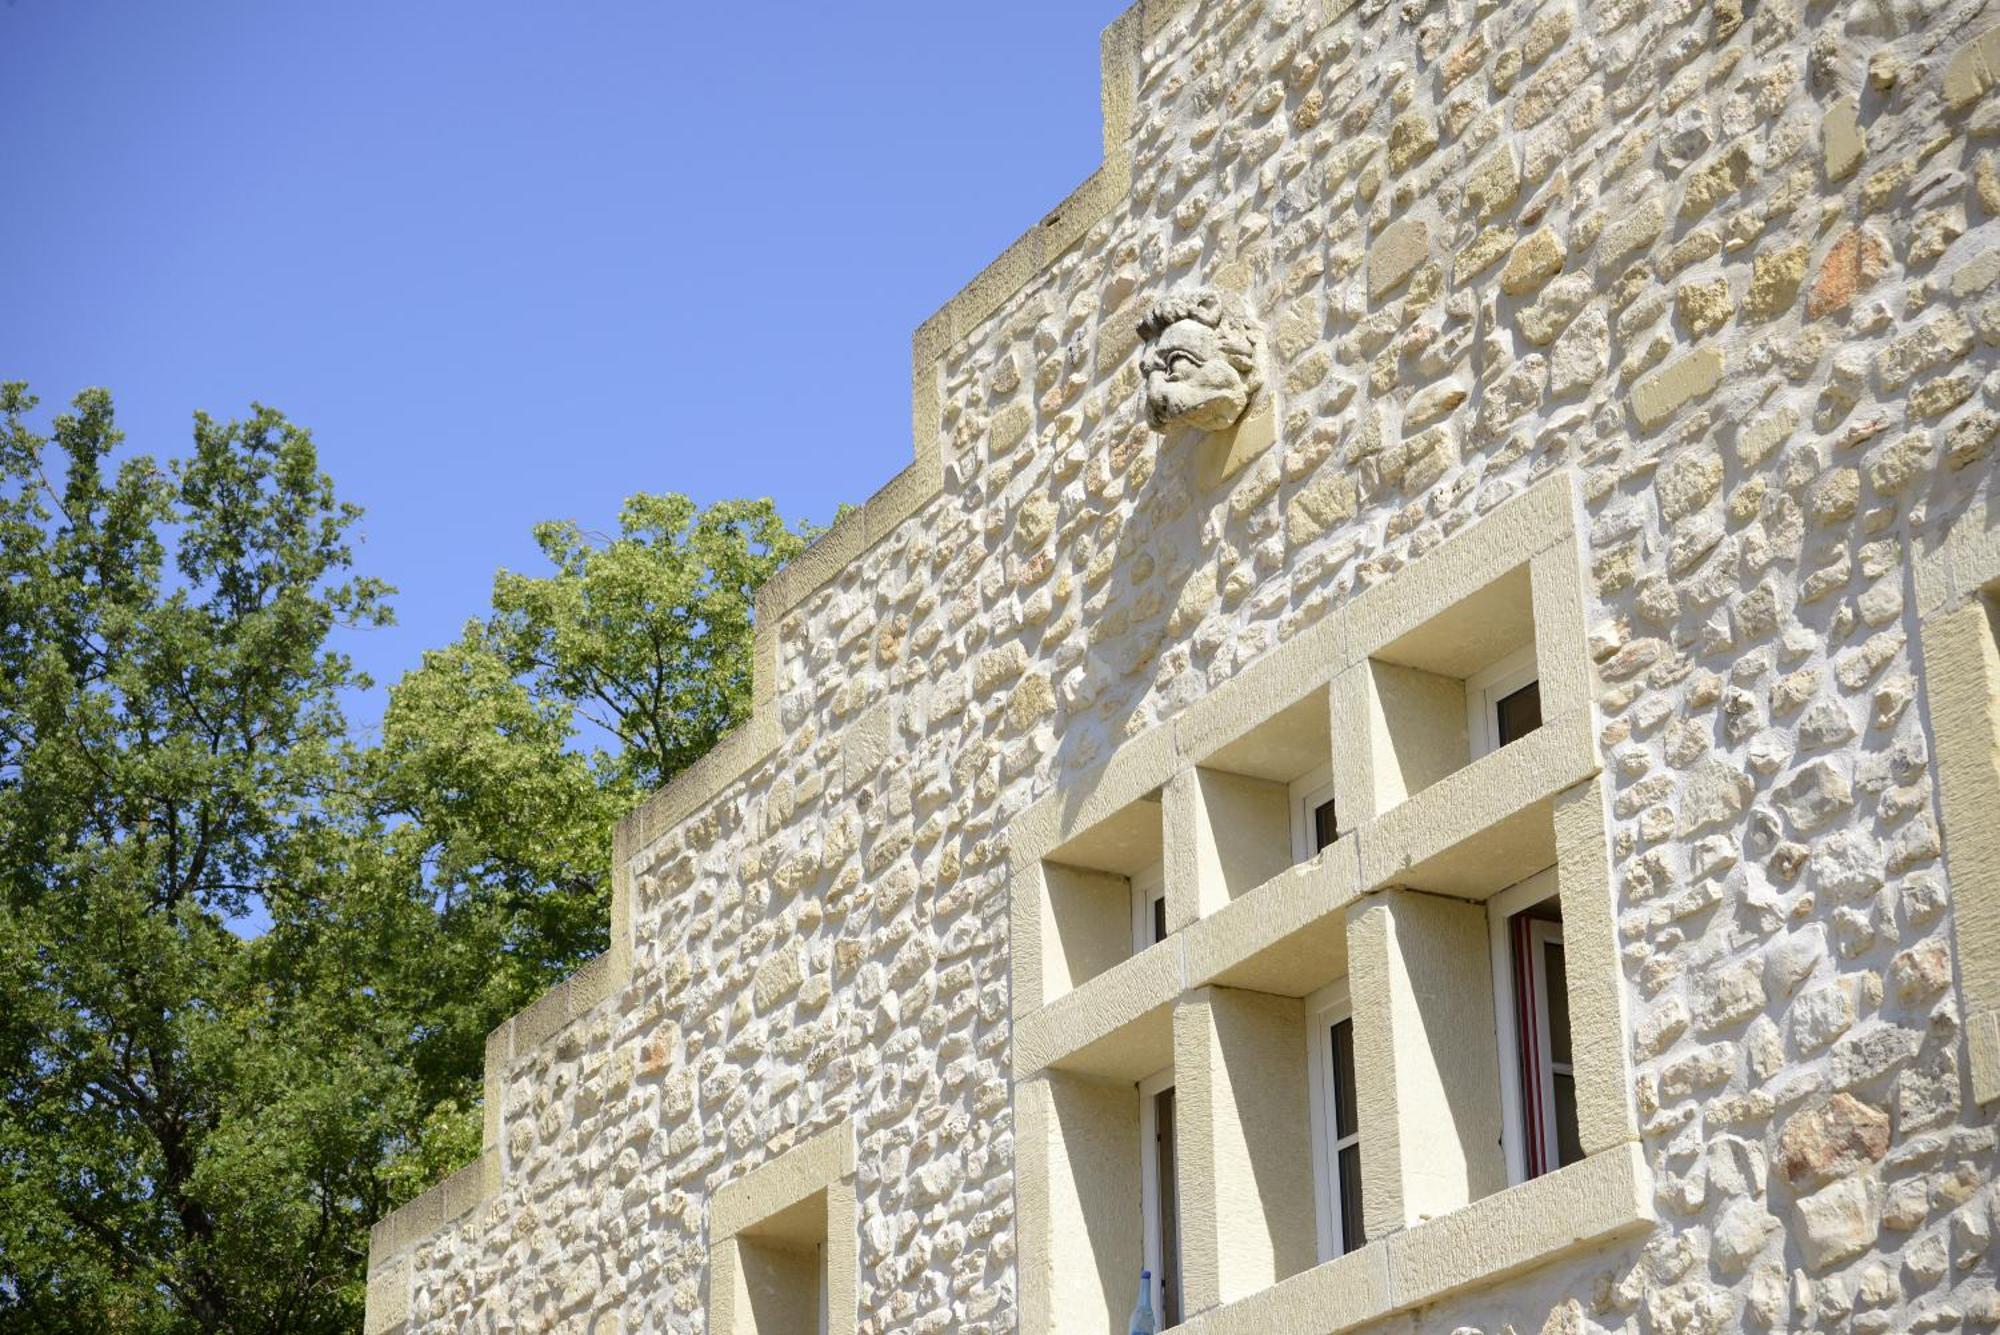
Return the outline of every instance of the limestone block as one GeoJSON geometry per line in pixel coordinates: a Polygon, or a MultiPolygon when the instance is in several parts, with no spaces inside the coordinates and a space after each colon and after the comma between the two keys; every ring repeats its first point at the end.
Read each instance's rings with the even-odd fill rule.
{"type": "Polygon", "coordinates": [[[1650,429],[1666,422],[1684,403],[1711,392],[1721,380],[1724,353],[1717,346],[1705,346],[1645,375],[1633,386],[1632,399],[1635,414],[1641,426],[1650,429]]]}
{"type": "Polygon", "coordinates": [[[1824,163],[1826,178],[1829,182],[1838,181],[1853,173],[1866,155],[1866,138],[1858,119],[1858,105],[1852,98],[1836,104],[1823,119],[1824,163]]]}
{"type": "Polygon", "coordinates": [[[1693,336],[1698,338],[1718,330],[1734,314],[1734,302],[1728,278],[1719,276],[1711,280],[1680,285],[1676,292],[1676,307],[1679,318],[1693,336]]]}
{"type": "Polygon", "coordinates": [[[1400,173],[1430,154],[1438,144],[1438,134],[1435,122],[1429,113],[1422,109],[1414,108],[1400,115],[1391,125],[1388,138],[1388,160],[1391,171],[1400,173]]]}
{"type": "Polygon", "coordinates": [[[1512,206],[1519,197],[1520,173],[1515,150],[1511,145],[1503,143],[1474,166],[1470,171],[1463,186],[1464,198],[1476,221],[1484,225],[1512,206]]]}
{"type": "Polygon", "coordinates": [[[1874,1243],[1880,1228],[1882,1191],[1879,1180],[1872,1174],[1847,1178],[1814,1195],[1799,1199],[1795,1205],[1796,1236],[1809,1268],[1822,1272],[1863,1253],[1874,1243]]]}
{"type": "Polygon", "coordinates": [[[1459,251],[1454,261],[1453,282],[1462,283],[1485,270],[1513,248],[1517,233],[1511,227],[1495,226],[1483,231],[1459,251]]]}
{"type": "Polygon", "coordinates": [[[1378,301],[1404,281],[1429,255],[1429,226],[1421,219],[1401,219],[1384,229],[1370,249],[1368,260],[1369,293],[1371,301],[1378,301]]]}
{"type": "Polygon", "coordinates": [[[1665,226],[1664,209],[1657,198],[1647,197],[1616,214],[1605,227],[1598,240],[1599,261],[1608,264],[1649,246],[1660,236],[1665,226]]]}
{"type": "Polygon", "coordinates": [[[1842,1091],[1827,1101],[1794,1114],[1781,1131],[1777,1142],[1778,1167],[1787,1182],[1808,1191],[1845,1177],[1882,1160],[1889,1147],[1890,1125],[1888,1114],[1842,1091]]]}
{"type": "Polygon", "coordinates": [[[1561,270],[1566,258],[1566,246],[1552,228],[1545,227],[1532,234],[1514,249],[1500,275],[1500,284],[1503,291],[1516,296],[1535,291],[1561,270]]]}
{"type": "Polygon", "coordinates": [[[1364,902],[1349,919],[1349,957],[1355,1008],[1355,1036],[1365,1215],[1369,1237],[1383,1237],[1477,1200],[1506,1185],[1505,1165],[1499,1150],[1500,1115],[1487,924],[1481,905],[1403,891],[1391,891],[1364,902]]]}
{"type": "Polygon", "coordinates": [[[1775,318],[1791,309],[1803,282],[1810,256],[1809,245],[1802,240],[1788,245],[1760,249],[1754,258],[1750,285],[1744,301],[1744,314],[1752,319],[1763,320],[1775,318]]]}
{"type": "Polygon", "coordinates": [[[1807,317],[1816,319],[1847,306],[1855,296],[1873,286],[1888,268],[1890,257],[1888,243],[1870,228],[1849,228],[1836,239],[1822,261],[1807,300],[1807,317]]]}
{"type": "Polygon", "coordinates": [[[1988,29],[1956,50],[1946,64],[1943,79],[1943,92],[1946,103],[1955,110],[1963,109],[1983,97],[2000,81],[2000,25],[1988,29]]]}
{"type": "Polygon", "coordinates": [[[1359,491],[1354,479],[1343,471],[1322,475],[1296,494],[1286,507],[1286,530],[1288,541],[1296,546],[1305,544],[1325,533],[1336,524],[1353,517],[1359,506],[1359,491]]]}

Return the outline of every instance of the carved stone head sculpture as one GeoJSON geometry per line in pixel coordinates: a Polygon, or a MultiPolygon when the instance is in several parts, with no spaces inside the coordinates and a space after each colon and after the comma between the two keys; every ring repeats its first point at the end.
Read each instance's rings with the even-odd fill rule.
{"type": "Polygon", "coordinates": [[[1261,336],[1235,295],[1208,289],[1195,289],[1161,296],[1143,313],[1137,329],[1146,346],[1141,363],[1148,420],[1158,430],[1183,425],[1213,432],[1231,428],[1241,420],[1262,383],[1260,349],[1261,336]]]}

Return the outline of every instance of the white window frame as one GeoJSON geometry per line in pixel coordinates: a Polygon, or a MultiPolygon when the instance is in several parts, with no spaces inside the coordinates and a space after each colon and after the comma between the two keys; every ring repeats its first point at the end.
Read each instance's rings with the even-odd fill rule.
{"type": "Polygon", "coordinates": [[[1306,998],[1308,1062],[1310,1094],[1311,1130],[1319,1261],[1326,1262],[1345,1254],[1340,1214],[1339,1150],[1359,1140],[1359,1131],[1345,1141],[1335,1141],[1336,1111],[1335,1075],[1330,1048],[1330,1031],[1338,1022],[1353,1018],[1348,979],[1342,978],[1306,998]]]}
{"type": "Polygon", "coordinates": [[[1318,767],[1291,782],[1288,788],[1290,802],[1294,863],[1310,861],[1320,850],[1315,848],[1315,814],[1319,806],[1336,798],[1330,763],[1318,767]]]}
{"type": "Polygon", "coordinates": [[[1156,943],[1153,933],[1154,916],[1153,906],[1166,898],[1164,861],[1148,866],[1130,877],[1132,912],[1132,945],[1135,956],[1156,943]]]}
{"type": "MultiPolygon", "coordinates": [[[[1138,1083],[1140,1106],[1139,1149],[1141,1160],[1143,1265],[1151,1274],[1150,1300],[1157,1320],[1165,1321],[1161,1191],[1158,1176],[1159,1157],[1156,1145],[1157,1129],[1157,1095],[1175,1087],[1174,1070],[1170,1067],[1138,1083]]],[[[1179,1149],[1176,1145],[1174,1159],[1179,1164],[1179,1149]]]]}
{"type": "Polygon", "coordinates": [[[1563,928],[1560,922],[1537,920],[1530,923],[1531,967],[1533,971],[1538,1024],[1536,1060],[1535,1064],[1542,1097],[1542,1105],[1547,1111],[1542,1130],[1543,1161],[1549,1172],[1561,1166],[1557,1108],[1554,1094],[1555,1078],[1558,1074],[1569,1075],[1574,1082],[1574,1062],[1558,1064],[1553,1057],[1549,1004],[1551,995],[1547,980],[1547,944],[1563,944],[1563,928]]]}
{"type": "MultiPolygon", "coordinates": [[[[1559,886],[1556,867],[1551,866],[1496,894],[1487,903],[1494,988],[1493,1010],[1495,1015],[1503,1122],[1503,1147],[1510,1185],[1527,1181],[1527,1157],[1523,1131],[1524,1099],[1520,1073],[1520,1038],[1515,1010],[1513,954],[1507,925],[1513,917],[1557,895],[1559,886]]],[[[1541,1006],[1546,1007],[1547,995],[1545,989],[1538,993],[1541,1006]]],[[[1554,1163],[1553,1154],[1545,1160],[1554,1163]]]]}
{"type": "Polygon", "coordinates": [[[1539,679],[1535,645],[1530,644],[1476,673],[1465,681],[1470,759],[1475,760],[1499,748],[1498,704],[1504,699],[1539,679]]]}

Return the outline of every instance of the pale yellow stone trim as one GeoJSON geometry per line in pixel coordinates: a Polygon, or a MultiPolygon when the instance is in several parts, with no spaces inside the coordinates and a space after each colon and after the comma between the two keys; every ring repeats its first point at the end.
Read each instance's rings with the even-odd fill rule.
{"type": "Polygon", "coordinates": [[[1935,548],[1921,555],[1915,564],[1915,600],[1918,616],[1927,618],[1942,608],[1957,606],[2000,578],[2000,487],[1995,487],[1960,514],[1935,548]]]}
{"type": "Polygon", "coordinates": [[[1127,1315],[1143,1262],[1138,1096],[1133,1084],[1111,1085],[1059,1073],[1049,1073],[1017,1085],[1015,1108],[1017,1267],[1021,1330],[1055,1335],[1104,1335],[1127,1315]]]}
{"type": "Polygon", "coordinates": [[[1568,472],[1556,472],[1481,518],[1395,575],[1353,597],[1347,609],[1347,662],[1368,658],[1438,617],[1551,546],[1572,539],[1577,531],[1575,482],[1568,472]]]}
{"type": "Polygon", "coordinates": [[[380,1266],[371,1261],[367,1288],[363,1333],[367,1335],[388,1335],[403,1328],[409,1315],[412,1274],[408,1257],[380,1266]]]}
{"type": "Polygon", "coordinates": [[[1349,660],[1345,611],[1336,608],[1195,701],[1172,725],[1176,753],[1185,760],[1202,764],[1228,744],[1312,693],[1325,687],[1349,660]]]}
{"type": "Polygon", "coordinates": [[[1464,898],[1482,899],[1556,862],[1552,808],[1556,795],[1600,772],[1592,713],[1585,708],[1547,719],[1537,731],[1456,771],[1358,829],[1361,884],[1369,891],[1396,884],[1464,898]]]}
{"type": "Polygon", "coordinates": [[[1311,1127],[1304,1005],[1299,999],[1210,986],[1189,994],[1175,1009],[1176,1153],[1182,1177],[1210,1188],[1184,1195],[1180,1212],[1183,1306],[1186,1313],[1200,1312],[1249,1295],[1313,1266],[1318,1259],[1313,1174],[1300,1168],[1301,1150],[1310,1144],[1311,1127]]]}
{"type": "Polygon", "coordinates": [[[1996,644],[1993,611],[1984,598],[1978,597],[1962,606],[1927,617],[1922,630],[1925,686],[1935,751],[1945,859],[1948,873],[1973,1096],[1981,1104],[2000,1099],[2000,644],[1996,644]]]}
{"type": "Polygon", "coordinates": [[[740,1233],[852,1175],[855,1163],[854,1132],[851,1123],[844,1121],[716,1189],[709,1206],[710,1241],[740,1233]]]}
{"type": "MultiPolygon", "coordinates": [[[[1100,1072],[1146,1074],[1151,1048],[1125,1056],[1119,1045],[1136,1041],[1147,1016],[1157,1018],[1183,988],[1219,983],[1301,995],[1338,975],[1342,911],[1359,897],[1402,886],[1479,901],[1555,863],[1563,856],[1556,820],[1562,794],[1596,777],[1600,767],[1587,711],[1573,711],[1518,742],[1483,758],[1349,835],[1307,863],[1287,869],[1239,899],[1041,1006],[1017,1010],[1014,1061],[1018,1077],[1058,1064],[1100,1072]]],[[[1012,914],[1017,924],[1039,919],[1039,877],[1032,870],[1017,878],[1012,914]]],[[[1579,907],[1580,920],[1605,936],[1602,951],[1581,943],[1580,958],[1615,959],[1616,937],[1607,906],[1593,914],[1579,907]]],[[[1015,942],[1016,987],[1033,988],[1037,952],[1015,942]]],[[[1608,1016],[1614,1021],[1622,1015],[1622,985],[1608,1016]]],[[[1581,868],[1591,865],[1587,851],[1570,854],[1581,868]]],[[[1626,1118],[1607,1115],[1606,1127],[1626,1125],[1626,1118]]],[[[1606,1101],[1621,1106],[1627,1094],[1606,1101]]]]}
{"type": "Polygon", "coordinates": [[[1029,866],[1166,784],[1183,766],[1170,725],[1146,730],[1117,749],[1105,762],[1033,803],[1008,825],[1007,837],[1012,863],[1017,869],[1029,866]]]}
{"type": "Polygon", "coordinates": [[[1404,890],[1389,890],[1358,905],[1350,912],[1348,932],[1363,1205],[1367,1236],[1378,1239],[1447,1214],[1506,1187],[1487,913],[1481,904],[1404,890]]]}
{"type": "Polygon", "coordinates": [[[1136,1082],[1171,1062],[1170,1007],[1184,989],[1184,940],[1177,934],[1137,954],[1035,1012],[1016,1017],[1012,1059],[1017,1079],[1024,1079],[1052,1065],[1105,1078],[1136,1082]]]}
{"type": "MultiPolygon", "coordinates": [[[[1173,722],[1131,739],[1072,790],[1060,790],[1018,815],[1007,830],[1016,897],[1045,894],[1038,862],[1148,792],[1163,795],[1171,937],[1056,997],[1022,974],[1040,951],[1015,954],[1019,1005],[1014,1053],[1023,1143],[1017,1166],[1024,1332],[1096,1330],[1116,1320],[1108,1270],[1085,1276],[1062,1298],[1058,1186],[1103,1165],[1070,1163],[1048,1081],[1107,1081],[1098,1099],[1130,1100],[1135,1082],[1172,1062],[1182,1108],[1183,1289],[1193,1318],[1189,1329],[1340,1331],[1644,1225],[1651,1217],[1636,1131],[1589,662],[1574,480],[1552,475],[1270,653],[1173,722]],[[1274,1208],[1245,1164],[1260,1138],[1242,1124],[1217,1019],[1217,999],[1261,995],[1264,1006],[1286,1007],[1347,971],[1356,1000],[1357,1060],[1379,1077],[1361,1080],[1365,1199],[1375,1244],[1286,1280],[1296,1262],[1255,1245],[1274,1208]],[[1558,869],[1571,952],[1573,1021],[1591,1053],[1577,1065],[1587,1160],[1506,1190],[1486,898],[1552,865],[1558,869]],[[1273,793],[1228,770],[1199,767],[1314,691],[1327,691],[1342,838],[1299,867],[1233,850],[1236,832],[1257,824],[1266,844],[1286,846],[1265,824],[1273,793]],[[1467,762],[1463,677],[1533,636],[1546,722],[1533,735],[1467,762]],[[1389,737],[1379,693],[1382,677],[1448,681],[1432,763],[1388,754],[1411,743],[1407,719],[1389,737]],[[1481,1235],[1527,1200],[1560,1212],[1493,1243],[1481,1235]]],[[[1271,1054],[1263,1069],[1304,1074],[1305,1063],[1271,1054]]],[[[1012,906],[1017,927],[1040,919],[1039,901],[1012,906]]],[[[1315,1239],[1309,1193],[1296,1239],[1315,1239]]],[[[1296,1155],[1310,1138],[1303,1124],[1286,1138],[1296,1155]]]]}
{"type": "Polygon", "coordinates": [[[1579,1139],[1586,1156],[1636,1141],[1639,1134],[1626,988],[1619,950],[1616,890],[1611,874],[1605,782],[1601,776],[1562,793],[1553,805],[1558,889],[1562,914],[1579,1139]]]}
{"type": "MultiPolygon", "coordinates": [[[[1176,934],[1198,921],[1202,913],[1199,856],[1195,841],[1166,837],[1164,841],[1164,870],[1167,930],[1176,934]]],[[[1163,832],[1192,829],[1200,818],[1201,797],[1193,770],[1183,768],[1163,786],[1163,832]]]]}
{"type": "Polygon", "coordinates": [[[1580,1252],[1643,1234],[1654,1225],[1652,1178],[1635,1143],[1596,1156],[1487,1197],[1449,1215],[1369,1243],[1358,1251],[1315,1267],[1251,1297],[1193,1317],[1177,1329],[1188,1335],[1338,1335],[1468,1290],[1490,1287],[1509,1277],[1580,1252]]]}
{"type": "Polygon", "coordinates": [[[1574,550],[1574,484],[1562,474],[1546,479],[1370,592],[1382,601],[1360,621],[1370,629],[1359,637],[1337,620],[1279,646],[1240,676],[1191,708],[1184,721],[1149,730],[1128,742],[1087,778],[1031,805],[1008,828],[1014,899],[1017,1072],[1028,1074],[1105,1040],[1172,999],[1171,957],[1192,988],[1217,981],[1244,987],[1260,968],[1266,982],[1307,976],[1294,935],[1318,926],[1323,942],[1339,942],[1338,911],[1353,895],[1399,885],[1479,900],[1558,861],[1554,816],[1556,796],[1597,775],[1600,767],[1586,675],[1568,664],[1588,662],[1583,636],[1579,559],[1574,550]],[[1201,806],[1193,765],[1314,690],[1332,688],[1337,793],[1374,792],[1375,748],[1346,725],[1375,651],[1406,638],[1509,572],[1526,568],[1535,587],[1538,658],[1553,675],[1550,697],[1557,704],[1582,696],[1528,737],[1459,768],[1376,816],[1372,799],[1354,802],[1371,815],[1358,822],[1343,814],[1349,833],[1312,864],[1283,871],[1189,922],[1188,881],[1204,879],[1201,806]],[[1189,941],[1186,964],[1153,946],[1143,967],[1130,960],[1056,998],[1041,976],[1040,939],[1045,893],[1038,860],[1147,794],[1165,791],[1170,925],[1189,941]],[[1396,595],[1405,590],[1424,615],[1401,610],[1396,595]]]}
{"type": "Polygon", "coordinates": [[[1185,969],[1194,986],[1213,984],[1300,997],[1339,977],[1345,957],[1345,909],[1360,896],[1358,840],[1344,837],[1312,859],[1291,868],[1190,927],[1185,934],[1185,969]]]}
{"type": "Polygon", "coordinates": [[[757,1335],[747,1309],[746,1266],[740,1243],[803,1203],[824,1195],[823,1230],[829,1335],[852,1335],[858,1324],[859,1225],[854,1185],[855,1145],[853,1124],[845,1120],[717,1189],[709,1202],[709,1295],[708,1328],[713,1335],[757,1335]]]}
{"type": "Polygon", "coordinates": [[[1581,545],[1571,542],[1549,546],[1536,553],[1529,561],[1535,631],[1537,676],[1543,715],[1548,718],[1590,708],[1594,701],[1594,676],[1587,650],[1584,555],[1581,545]]]}

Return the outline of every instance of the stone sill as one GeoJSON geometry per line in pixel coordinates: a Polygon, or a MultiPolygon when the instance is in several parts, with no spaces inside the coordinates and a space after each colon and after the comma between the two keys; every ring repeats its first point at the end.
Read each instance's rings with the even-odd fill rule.
{"type": "Polygon", "coordinates": [[[1185,986],[1184,935],[1177,933],[1092,978],[1038,1010],[1017,1018],[1014,1028],[1014,1067],[1017,1081],[1051,1066],[1132,1084],[1173,1062],[1171,1008],[1185,986]]]}
{"type": "Polygon", "coordinates": [[[1560,794],[1594,777],[1600,768],[1589,709],[1569,710],[1526,738],[1472,762],[1343,837],[1313,860],[1289,868],[1215,912],[1016,1020],[1014,1074],[1022,1080],[1050,1067],[1132,1082],[1172,1062],[1169,1012],[1182,991],[1214,984],[1300,997],[1344,974],[1345,911],[1366,895],[1397,886],[1479,900],[1556,863],[1552,805],[1560,794]]]}
{"type": "Polygon", "coordinates": [[[1172,1329],[1190,1335],[1263,1335],[1280,1330],[1295,1335],[1337,1335],[1460,1293],[1490,1286],[1573,1253],[1648,1231],[1654,1223],[1651,1176],[1637,1143],[1628,1143],[1480,1200],[1279,1282],[1271,1288],[1194,1316],[1172,1329]]]}

